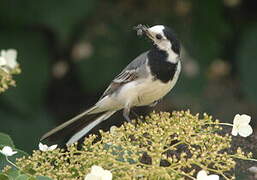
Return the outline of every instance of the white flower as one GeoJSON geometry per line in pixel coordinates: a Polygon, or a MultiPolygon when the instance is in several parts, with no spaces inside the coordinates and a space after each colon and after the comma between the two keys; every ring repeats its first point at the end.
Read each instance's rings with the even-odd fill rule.
{"type": "Polygon", "coordinates": [[[237,114],[234,118],[233,122],[233,126],[231,134],[234,136],[237,136],[238,134],[243,137],[246,137],[252,134],[253,132],[253,130],[251,126],[249,125],[251,118],[250,116],[244,114],[242,115],[237,114]]]}
{"type": "Polygon", "coordinates": [[[0,57],[0,66],[6,66],[7,68],[14,69],[17,65],[17,60],[16,62],[17,55],[17,51],[14,49],[10,49],[8,50],[1,50],[0,57]]]}
{"type": "Polygon", "coordinates": [[[0,154],[1,153],[6,156],[11,156],[17,153],[17,151],[13,151],[13,149],[12,148],[8,146],[4,146],[2,150],[0,150],[0,154]]]}
{"type": "Polygon", "coordinates": [[[197,180],[219,180],[219,176],[217,175],[207,175],[207,172],[203,170],[202,170],[198,172],[197,175],[197,180]]]}
{"type": "Polygon", "coordinates": [[[40,141],[39,146],[39,150],[44,151],[42,152],[51,151],[57,148],[57,144],[50,146],[46,146],[48,145],[42,144],[40,141]]]}
{"type": "Polygon", "coordinates": [[[84,180],[112,180],[112,173],[110,171],[106,170],[105,171],[102,167],[94,165],[94,166],[91,167],[91,172],[88,174],[86,176],[84,180]]]}
{"type": "Polygon", "coordinates": [[[7,63],[5,58],[0,56],[0,66],[3,66],[7,64],[5,63],[7,63]]]}

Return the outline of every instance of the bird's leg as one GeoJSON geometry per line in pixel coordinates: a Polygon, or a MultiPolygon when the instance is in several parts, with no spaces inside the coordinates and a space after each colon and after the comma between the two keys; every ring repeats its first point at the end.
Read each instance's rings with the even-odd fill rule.
{"type": "Polygon", "coordinates": [[[129,122],[131,122],[131,119],[129,117],[130,111],[130,107],[128,106],[126,106],[123,111],[123,115],[125,119],[129,122]]]}
{"type": "Polygon", "coordinates": [[[137,119],[141,118],[140,117],[132,108],[131,111],[136,118],[137,119]]]}
{"type": "Polygon", "coordinates": [[[137,127],[138,122],[140,119],[140,117],[132,108],[131,111],[134,115],[136,117],[135,122],[135,127],[137,127]]]}
{"type": "Polygon", "coordinates": [[[154,107],[162,100],[160,99],[155,101],[148,106],[153,107],[154,107]]]}

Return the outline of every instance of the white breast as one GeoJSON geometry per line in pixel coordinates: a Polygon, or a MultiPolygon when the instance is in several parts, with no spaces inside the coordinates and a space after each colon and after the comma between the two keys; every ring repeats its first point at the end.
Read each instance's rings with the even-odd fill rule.
{"type": "Polygon", "coordinates": [[[153,82],[153,78],[152,76],[148,76],[148,78],[130,82],[125,85],[122,88],[116,97],[116,101],[120,103],[123,107],[127,105],[132,106],[141,106],[148,105],[152,103],[157,100],[161,99],[164,96],[173,88],[177,81],[180,73],[181,68],[181,64],[182,63],[178,62],[178,68],[172,80],[171,79],[168,83],[164,83],[159,80],[154,80],[153,82]]]}
{"type": "Polygon", "coordinates": [[[149,81],[149,83],[144,85],[138,95],[139,95],[139,103],[135,106],[141,106],[148,105],[152,103],[157,100],[161,99],[163,97],[173,88],[177,81],[181,70],[181,64],[179,61],[178,66],[178,68],[175,74],[174,75],[173,79],[168,82],[169,83],[164,83],[159,80],[153,81],[149,81]]]}

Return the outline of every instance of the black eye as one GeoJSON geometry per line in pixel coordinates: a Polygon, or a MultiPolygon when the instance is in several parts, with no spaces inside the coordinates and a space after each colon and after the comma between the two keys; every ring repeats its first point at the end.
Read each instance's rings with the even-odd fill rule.
{"type": "Polygon", "coordinates": [[[162,35],[161,34],[157,34],[156,37],[159,41],[160,40],[162,39],[162,35]]]}

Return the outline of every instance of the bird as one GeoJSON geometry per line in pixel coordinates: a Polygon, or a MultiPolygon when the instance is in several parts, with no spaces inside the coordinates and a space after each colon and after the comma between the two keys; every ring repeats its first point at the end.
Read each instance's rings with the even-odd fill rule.
{"type": "Polygon", "coordinates": [[[129,115],[132,107],[146,106],[150,105],[151,106],[155,105],[161,99],[174,87],[179,77],[181,70],[181,63],[180,52],[181,48],[180,42],[172,29],[164,25],[155,25],[151,27],[140,24],[134,27],[138,35],[144,36],[152,42],[151,48],[147,51],[142,53],[127,65],[111,82],[98,101],[90,108],[64,123],[51,130],[42,136],[41,141],[47,139],[51,140],[60,138],[64,135],[69,135],[69,138],[66,144],[68,146],[78,141],[86,135],[96,126],[110,117],[116,112],[123,109],[123,117],[129,122],[131,122],[129,115]]]}

